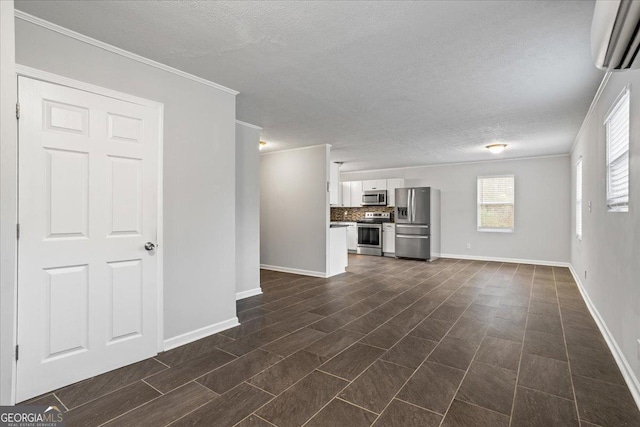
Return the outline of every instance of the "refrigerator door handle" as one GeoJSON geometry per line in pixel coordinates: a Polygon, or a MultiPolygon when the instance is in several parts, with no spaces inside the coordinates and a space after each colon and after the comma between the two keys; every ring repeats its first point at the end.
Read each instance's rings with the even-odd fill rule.
{"type": "Polygon", "coordinates": [[[397,234],[396,237],[399,238],[418,239],[429,239],[430,236],[428,235],[405,235],[397,234]]]}
{"type": "Polygon", "coordinates": [[[412,223],[415,222],[415,209],[416,211],[415,200],[416,195],[415,193],[415,189],[412,189],[412,217],[411,221],[412,223]]]}
{"type": "Polygon", "coordinates": [[[415,224],[417,225],[411,224],[396,224],[396,228],[423,228],[428,229],[429,227],[429,225],[421,225],[415,224]]]}

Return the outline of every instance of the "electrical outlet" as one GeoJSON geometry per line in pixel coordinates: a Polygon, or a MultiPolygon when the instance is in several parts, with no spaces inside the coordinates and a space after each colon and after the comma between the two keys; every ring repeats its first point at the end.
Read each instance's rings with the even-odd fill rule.
{"type": "Polygon", "coordinates": [[[471,249],[471,244],[469,243],[466,244],[466,249],[469,249],[467,250],[471,249]]]}

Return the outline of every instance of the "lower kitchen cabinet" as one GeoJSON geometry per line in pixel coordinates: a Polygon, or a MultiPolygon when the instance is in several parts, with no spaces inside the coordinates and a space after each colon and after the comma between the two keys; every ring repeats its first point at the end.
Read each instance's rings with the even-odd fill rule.
{"type": "Polygon", "coordinates": [[[395,223],[384,223],[383,226],[383,237],[382,241],[383,245],[383,254],[395,254],[395,223]]]}
{"type": "Polygon", "coordinates": [[[348,251],[356,252],[357,248],[357,227],[356,223],[349,223],[348,227],[347,228],[347,247],[348,251]]]}

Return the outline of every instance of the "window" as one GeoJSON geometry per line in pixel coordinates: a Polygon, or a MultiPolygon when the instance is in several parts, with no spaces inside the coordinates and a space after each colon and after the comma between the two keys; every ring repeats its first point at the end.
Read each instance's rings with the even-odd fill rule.
{"type": "Polygon", "coordinates": [[[509,232],[514,231],[514,175],[507,176],[477,177],[477,225],[478,231],[486,231],[509,232]]]}
{"type": "Polygon", "coordinates": [[[576,165],[576,233],[577,239],[582,240],[582,158],[580,158],[576,165]]]}
{"type": "Polygon", "coordinates": [[[626,87],[618,98],[605,121],[606,135],[606,184],[607,206],[609,211],[620,212],[627,212],[629,201],[629,122],[630,118],[629,99],[629,91],[626,87]]]}

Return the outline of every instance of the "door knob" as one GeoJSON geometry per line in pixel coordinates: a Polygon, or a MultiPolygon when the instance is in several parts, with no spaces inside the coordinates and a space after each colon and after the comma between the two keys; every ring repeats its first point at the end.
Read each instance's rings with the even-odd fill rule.
{"type": "Polygon", "coordinates": [[[151,242],[147,242],[144,247],[146,251],[152,251],[156,248],[155,244],[151,242]]]}

